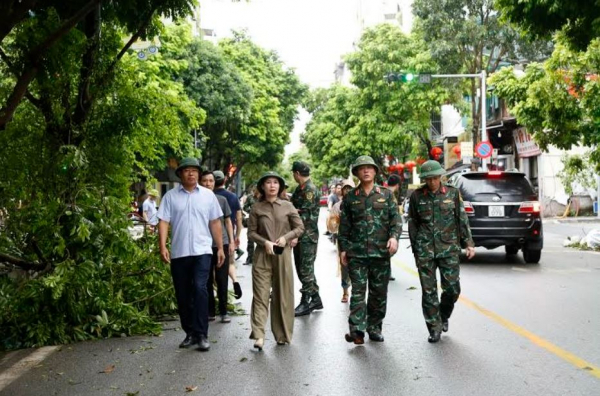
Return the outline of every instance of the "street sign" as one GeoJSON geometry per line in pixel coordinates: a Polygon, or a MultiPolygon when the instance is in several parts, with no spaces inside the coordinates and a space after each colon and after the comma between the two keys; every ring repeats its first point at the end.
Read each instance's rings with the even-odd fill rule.
{"type": "Polygon", "coordinates": [[[475,148],[475,154],[479,157],[483,159],[488,158],[492,155],[493,151],[493,148],[490,142],[486,141],[481,141],[483,142],[478,143],[475,148]]]}
{"type": "Polygon", "coordinates": [[[431,83],[431,74],[419,74],[418,76],[419,80],[418,81],[423,84],[427,84],[431,83]]]}

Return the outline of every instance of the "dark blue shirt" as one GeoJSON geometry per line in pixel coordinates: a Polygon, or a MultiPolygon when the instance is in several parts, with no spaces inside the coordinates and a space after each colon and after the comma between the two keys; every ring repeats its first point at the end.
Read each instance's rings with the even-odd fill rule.
{"type": "Polygon", "coordinates": [[[237,225],[236,218],[237,212],[241,210],[241,208],[239,200],[235,194],[223,188],[219,188],[214,190],[215,194],[222,196],[226,198],[230,208],[231,212],[231,216],[232,224],[235,231],[237,225]]]}

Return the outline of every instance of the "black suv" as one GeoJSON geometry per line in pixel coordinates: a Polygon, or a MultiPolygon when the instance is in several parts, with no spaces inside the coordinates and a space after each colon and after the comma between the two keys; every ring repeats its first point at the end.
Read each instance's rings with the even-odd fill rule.
{"type": "Polygon", "coordinates": [[[491,249],[505,245],[506,255],[514,255],[522,248],[524,260],[528,263],[539,263],[543,246],[543,232],[541,216],[541,208],[536,194],[530,182],[523,173],[513,172],[490,171],[488,172],[467,172],[453,175],[449,182],[460,190],[468,217],[475,245],[491,249]]]}

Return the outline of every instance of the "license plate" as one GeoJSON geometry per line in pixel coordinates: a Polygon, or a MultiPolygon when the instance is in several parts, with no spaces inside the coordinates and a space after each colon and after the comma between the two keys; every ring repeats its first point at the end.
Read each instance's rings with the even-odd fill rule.
{"type": "Polygon", "coordinates": [[[504,217],[505,215],[504,206],[489,206],[489,213],[488,211],[489,217],[504,217]]]}

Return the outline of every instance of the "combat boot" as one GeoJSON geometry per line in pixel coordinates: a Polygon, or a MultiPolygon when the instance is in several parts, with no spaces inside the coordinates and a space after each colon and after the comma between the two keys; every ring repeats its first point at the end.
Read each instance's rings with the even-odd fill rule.
{"type": "Polygon", "coordinates": [[[319,310],[323,309],[323,306],[322,301],[319,294],[317,293],[315,293],[311,298],[310,305],[309,303],[309,308],[311,312],[314,310],[319,310]]]}
{"type": "Polygon", "coordinates": [[[440,342],[441,335],[441,331],[437,330],[430,330],[430,335],[428,338],[428,342],[431,343],[437,343],[439,340],[440,342]]]}
{"type": "Polygon", "coordinates": [[[295,317],[302,316],[306,315],[311,313],[311,310],[309,306],[309,298],[308,294],[303,294],[300,303],[295,309],[295,317]]]}
{"type": "Polygon", "coordinates": [[[449,323],[447,317],[445,320],[443,317],[442,322],[442,331],[444,332],[448,332],[449,328],[449,323]]]}

